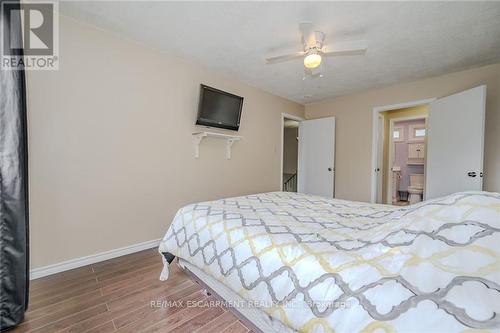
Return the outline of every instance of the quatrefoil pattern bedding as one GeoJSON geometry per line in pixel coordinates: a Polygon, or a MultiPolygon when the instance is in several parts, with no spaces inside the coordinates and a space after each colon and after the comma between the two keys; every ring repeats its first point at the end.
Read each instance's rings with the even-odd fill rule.
{"type": "Polygon", "coordinates": [[[159,252],[170,253],[193,264],[263,310],[274,320],[279,320],[292,329],[303,332],[439,332],[500,331],[500,193],[464,192],[406,207],[377,205],[285,192],[272,192],[188,205],[179,210],[160,245],[159,252]]]}

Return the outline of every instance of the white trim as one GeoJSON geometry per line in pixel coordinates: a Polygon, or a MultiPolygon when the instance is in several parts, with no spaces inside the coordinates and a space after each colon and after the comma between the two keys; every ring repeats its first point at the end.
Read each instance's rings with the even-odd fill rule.
{"type": "Polygon", "coordinates": [[[159,246],[161,239],[156,239],[120,248],[99,253],[69,260],[54,264],[30,270],[30,280],[39,278],[65,271],[103,261],[152,248],[159,246]]]}
{"type": "Polygon", "coordinates": [[[378,116],[380,112],[392,110],[412,107],[421,105],[430,104],[438,98],[429,98],[427,99],[417,100],[403,103],[381,106],[374,107],[372,113],[372,150],[371,173],[371,197],[370,199],[371,203],[376,203],[377,193],[377,174],[376,170],[377,166],[378,150],[378,116]]]}
{"type": "Polygon", "coordinates": [[[413,107],[421,105],[429,104],[437,99],[438,98],[427,98],[429,99],[425,99],[413,101],[402,103],[389,105],[374,107],[374,112],[378,113],[380,112],[394,110],[413,107]]]}
{"type": "MultiPolygon", "coordinates": [[[[394,141],[392,137],[392,135],[389,135],[388,155],[387,168],[388,166],[387,174],[388,172],[387,183],[387,188],[385,201],[389,204],[393,204],[392,195],[393,197],[392,188],[392,181],[393,173],[392,169],[393,167],[391,163],[393,159],[394,151],[394,141]]],[[[395,119],[390,119],[389,124],[389,133],[392,133],[394,126],[395,119]]],[[[381,170],[383,172],[386,170],[381,170]]]]}
{"type": "Polygon", "coordinates": [[[283,168],[284,148],[284,126],[285,118],[293,120],[300,122],[305,120],[304,118],[290,114],[286,113],[281,113],[281,144],[280,151],[281,149],[280,156],[280,180],[279,191],[283,191],[283,168]]]}

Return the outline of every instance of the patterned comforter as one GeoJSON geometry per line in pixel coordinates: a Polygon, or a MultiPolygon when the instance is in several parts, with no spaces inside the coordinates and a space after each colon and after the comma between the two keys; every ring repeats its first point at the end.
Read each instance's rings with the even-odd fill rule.
{"type": "Polygon", "coordinates": [[[188,205],[180,209],[160,245],[160,253],[168,252],[189,262],[223,283],[241,296],[290,328],[302,332],[468,332],[472,329],[500,332],[500,193],[465,192],[405,207],[368,204],[286,192],[272,192],[188,205]]]}

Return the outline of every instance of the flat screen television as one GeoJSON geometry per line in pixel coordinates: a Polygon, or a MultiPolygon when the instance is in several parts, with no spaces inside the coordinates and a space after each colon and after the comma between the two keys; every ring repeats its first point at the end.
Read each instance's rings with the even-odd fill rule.
{"type": "Polygon", "coordinates": [[[243,97],[219,90],[202,84],[200,90],[199,106],[196,124],[199,125],[221,128],[237,131],[239,129],[240,119],[243,103],[243,97]]]}

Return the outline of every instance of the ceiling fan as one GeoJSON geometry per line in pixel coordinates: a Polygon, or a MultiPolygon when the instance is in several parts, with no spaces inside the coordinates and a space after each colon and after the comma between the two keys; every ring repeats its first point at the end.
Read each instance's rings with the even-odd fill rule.
{"type": "Polygon", "coordinates": [[[308,22],[304,22],[299,25],[299,27],[302,37],[303,51],[295,52],[283,55],[273,56],[266,59],[267,64],[272,64],[296,59],[303,58],[304,68],[305,74],[314,77],[322,77],[323,75],[319,69],[323,59],[323,57],[336,56],[344,56],[364,54],[367,49],[367,41],[357,41],[333,44],[324,46],[325,34],[320,31],[314,31],[312,23],[308,22]]]}

